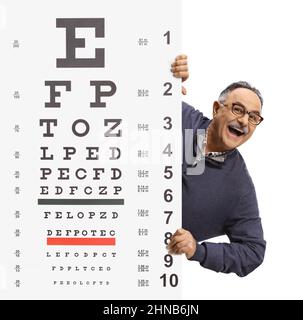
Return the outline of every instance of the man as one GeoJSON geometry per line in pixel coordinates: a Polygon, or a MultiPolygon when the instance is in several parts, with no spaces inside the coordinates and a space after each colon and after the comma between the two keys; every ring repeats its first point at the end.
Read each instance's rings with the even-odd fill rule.
{"type": "MultiPolygon", "coordinates": [[[[182,192],[182,228],[176,231],[168,246],[169,254],[185,254],[188,259],[197,261],[204,267],[219,272],[228,273],[233,272],[242,277],[247,275],[262,263],[264,256],[266,244],[264,240],[262,228],[254,186],[243,159],[237,148],[249,139],[263,119],[261,115],[263,100],[259,91],[251,86],[246,82],[236,82],[227,87],[220,95],[218,101],[213,102],[213,119],[209,120],[203,114],[187,104],[183,103],[182,117],[183,129],[193,129],[195,157],[194,163],[188,165],[185,160],[183,161],[182,192]],[[193,167],[205,159],[205,166],[202,174],[188,174],[188,167],[193,167]],[[204,240],[221,235],[227,235],[231,243],[213,243],[204,240]],[[197,132],[205,128],[206,134],[199,138],[197,132]]],[[[187,59],[184,54],[176,58],[171,70],[176,77],[180,77],[184,82],[188,77],[187,59]]],[[[186,95],[186,90],[182,87],[182,92],[186,95]]],[[[189,146],[184,146],[184,151],[189,146]]]]}

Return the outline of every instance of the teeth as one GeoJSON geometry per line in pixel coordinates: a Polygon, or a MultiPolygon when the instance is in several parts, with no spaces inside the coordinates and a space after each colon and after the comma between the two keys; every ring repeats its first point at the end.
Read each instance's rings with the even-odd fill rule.
{"type": "Polygon", "coordinates": [[[239,130],[241,129],[235,128],[234,129],[241,133],[243,133],[243,131],[239,130]]]}
{"type": "Polygon", "coordinates": [[[235,127],[231,126],[229,126],[230,128],[234,130],[240,135],[244,133],[243,131],[235,127]]]}

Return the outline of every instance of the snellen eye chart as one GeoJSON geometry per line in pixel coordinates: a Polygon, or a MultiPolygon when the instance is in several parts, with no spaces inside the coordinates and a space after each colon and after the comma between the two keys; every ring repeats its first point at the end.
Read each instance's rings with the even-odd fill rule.
{"type": "Polygon", "coordinates": [[[47,1],[29,0],[25,1],[9,0],[0,3],[0,28],[1,46],[0,55],[1,153],[0,276],[0,299],[177,299],[181,296],[180,257],[169,255],[166,247],[172,235],[181,225],[181,158],[182,146],[181,115],[181,83],[170,73],[170,65],[181,52],[181,0],[131,0],[47,1]]]}

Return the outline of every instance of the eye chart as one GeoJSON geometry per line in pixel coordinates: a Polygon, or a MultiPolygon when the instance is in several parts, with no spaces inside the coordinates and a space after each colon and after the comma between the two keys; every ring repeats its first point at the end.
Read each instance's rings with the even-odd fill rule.
{"type": "Polygon", "coordinates": [[[180,297],[180,257],[168,255],[166,247],[171,236],[181,225],[181,83],[170,74],[170,65],[180,52],[180,39],[181,3],[177,0],[156,1],[138,0],[43,1],[33,0],[21,1],[1,1],[0,9],[1,63],[1,171],[0,260],[0,299],[176,299],[180,297]]]}

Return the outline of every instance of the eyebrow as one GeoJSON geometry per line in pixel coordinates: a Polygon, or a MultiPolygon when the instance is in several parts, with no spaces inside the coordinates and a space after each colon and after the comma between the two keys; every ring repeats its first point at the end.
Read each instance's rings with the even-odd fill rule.
{"type": "MultiPolygon", "coordinates": [[[[239,105],[243,107],[247,110],[247,107],[240,102],[238,101],[235,102],[231,104],[235,105],[239,105]]],[[[253,110],[248,112],[252,112],[257,114],[260,115],[260,112],[257,110],[253,110]]]]}

